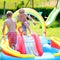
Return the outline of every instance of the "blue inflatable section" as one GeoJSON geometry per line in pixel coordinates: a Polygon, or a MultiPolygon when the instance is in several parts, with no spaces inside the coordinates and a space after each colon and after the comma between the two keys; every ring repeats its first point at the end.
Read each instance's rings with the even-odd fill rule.
{"type": "Polygon", "coordinates": [[[2,56],[2,60],[34,60],[34,58],[20,58],[8,56],[2,53],[1,56],[2,56]]]}
{"type": "Polygon", "coordinates": [[[49,52],[53,54],[58,52],[58,49],[54,48],[53,48],[49,45],[48,44],[44,44],[43,49],[44,52],[49,52]]]}
{"type": "Polygon", "coordinates": [[[32,37],[26,36],[24,36],[24,41],[26,49],[26,53],[28,54],[32,54],[32,53],[36,56],[33,58],[19,58],[8,56],[2,53],[1,56],[2,56],[2,60],[59,60],[60,58],[60,57],[57,57],[53,56],[53,54],[58,52],[58,49],[54,48],[53,49],[50,45],[50,41],[48,40],[44,37],[40,37],[41,45],[42,43],[43,52],[44,52],[42,56],[38,56],[38,54],[34,49],[34,39],[33,41],[32,37]]]}
{"type": "Polygon", "coordinates": [[[42,15],[43,12],[37,12],[41,15],[42,15]]]}
{"type": "Polygon", "coordinates": [[[43,56],[41,56],[33,58],[19,58],[8,56],[2,53],[1,56],[2,54],[2,60],[60,60],[60,57],[55,57],[50,53],[44,53],[43,56]]]}

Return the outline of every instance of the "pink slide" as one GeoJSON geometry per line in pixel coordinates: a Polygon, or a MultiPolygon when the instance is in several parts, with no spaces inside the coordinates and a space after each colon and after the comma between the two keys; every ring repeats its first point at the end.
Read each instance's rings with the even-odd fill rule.
{"type": "Polygon", "coordinates": [[[42,46],[38,35],[34,33],[32,34],[31,34],[35,42],[36,48],[38,52],[38,55],[41,56],[42,56],[43,52],[42,46]]]}
{"type": "Polygon", "coordinates": [[[17,39],[16,50],[23,54],[26,54],[25,45],[24,46],[24,41],[23,37],[19,34],[18,33],[17,39]]]}
{"type": "Polygon", "coordinates": [[[21,27],[19,27],[18,30],[19,34],[17,35],[17,39],[16,50],[23,54],[26,54],[26,51],[24,43],[23,34],[21,30],[21,27]]]}
{"type": "Polygon", "coordinates": [[[33,43],[31,38],[29,43],[29,38],[27,36],[26,39],[27,37],[26,41],[23,37],[23,34],[21,30],[21,27],[18,28],[19,33],[17,37],[17,39],[16,50],[23,54],[27,54],[25,53],[29,54],[33,53],[32,54],[41,56],[43,53],[43,51],[41,43],[38,35],[34,33],[32,34],[31,34],[34,42],[33,43]],[[28,41],[28,43],[25,42],[28,41]]]}
{"type": "Polygon", "coordinates": [[[21,37],[20,33],[17,37],[17,41],[16,50],[23,54],[27,54],[25,53],[30,54],[31,54],[31,53],[35,55],[42,56],[43,52],[42,46],[40,42],[39,36],[38,35],[33,33],[34,34],[31,34],[34,42],[31,42],[32,40],[30,38],[30,42],[29,42],[28,36],[26,40],[27,41],[30,43],[26,43],[23,41],[25,41],[23,37],[22,35],[21,37]]]}

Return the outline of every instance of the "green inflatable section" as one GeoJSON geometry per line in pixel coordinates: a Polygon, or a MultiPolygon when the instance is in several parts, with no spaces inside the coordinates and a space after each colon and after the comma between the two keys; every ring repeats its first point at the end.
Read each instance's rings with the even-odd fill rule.
{"type": "Polygon", "coordinates": [[[58,14],[60,11],[60,9],[58,8],[54,8],[53,10],[48,17],[45,23],[46,23],[46,26],[50,25],[55,19],[58,14]]]}
{"type": "Polygon", "coordinates": [[[50,25],[55,19],[58,14],[60,11],[60,0],[57,0],[57,2],[56,6],[49,15],[46,21],[46,26],[50,25]]]}

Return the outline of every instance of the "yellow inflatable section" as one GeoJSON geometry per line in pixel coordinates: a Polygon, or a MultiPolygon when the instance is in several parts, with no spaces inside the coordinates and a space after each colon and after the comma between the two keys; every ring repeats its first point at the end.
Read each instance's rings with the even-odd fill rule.
{"type": "MultiPolygon", "coordinates": [[[[51,40],[56,44],[55,47],[57,45],[58,48],[60,48],[60,39],[56,37],[52,37],[51,40]]],[[[52,54],[55,56],[60,56],[60,51],[59,49],[58,53],[52,54]]]]}
{"type": "MultiPolygon", "coordinates": [[[[39,20],[42,27],[42,35],[45,36],[46,34],[46,25],[43,18],[36,10],[29,8],[23,8],[25,11],[25,13],[31,15],[35,17],[39,20]]],[[[13,17],[16,21],[17,19],[17,17],[19,13],[19,10],[18,10],[13,14],[13,17]]]]}
{"type": "Polygon", "coordinates": [[[56,45],[60,46],[60,39],[55,37],[52,37],[51,39],[56,45]]]}
{"type": "Polygon", "coordinates": [[[9,55],[16,57],[25,58],[34,58],[34,55],[32,54],[21,54],[21,53],[10,48],[9,45],[8,40],[3,40],[1,43],[2,50],[9,55]]]}

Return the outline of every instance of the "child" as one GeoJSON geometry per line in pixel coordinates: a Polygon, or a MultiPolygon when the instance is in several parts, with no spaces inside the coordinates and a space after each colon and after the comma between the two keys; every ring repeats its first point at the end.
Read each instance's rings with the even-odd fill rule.
{"type": "Polygon", "coordinates": [[[12,12],[11,11],[7,11],[6,15],[7,17],[7,18],[4,23],[2,31],[4,37],[4,34],[6,26],[7,26],[8,30],[7,36],[8,35],[9,44],[11,48],[15,49],[16,42],[17,38],[16,27],[16,23],[12,18],[12,12]]]}
{"type": "Polygon", "coordinates": [[[31,17],[24,13],[25,12],[23,8],[19,9],[18,21],[19,20],[22,24],[22,31],[24,35],[27,35],[26,28],[28,29],[30,33],[31,33],[31,32],[28,21],[27,20],[28,17],[31,21],[32,20],[33,24],[36,25],[36,22],[31,18],[33,17],[31,17]]]}

